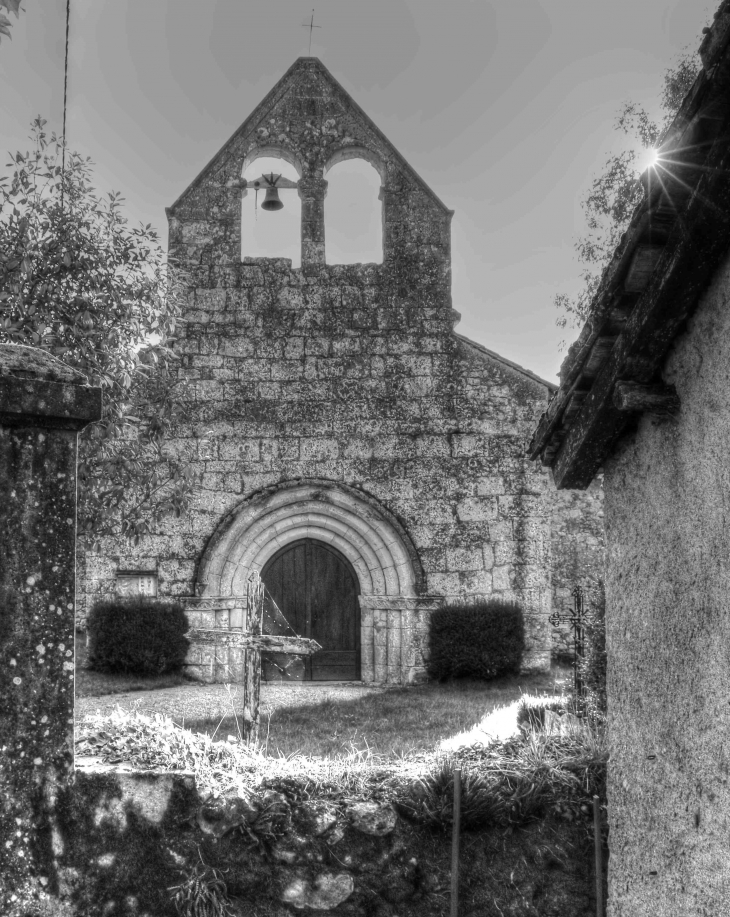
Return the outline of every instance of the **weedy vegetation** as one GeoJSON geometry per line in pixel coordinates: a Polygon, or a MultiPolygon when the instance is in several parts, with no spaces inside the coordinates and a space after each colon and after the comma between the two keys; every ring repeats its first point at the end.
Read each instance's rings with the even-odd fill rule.
{"type": "Polygon", "coordinates": [[[201,863],[194,866],[192,872],[186,874],[180,885],[171,887],[168,891],[174,891],[173,903],[179,917],[236,917],[230,904],[224,879],[221,871],[204,863],[201,857],[201,863]]]}
{"type": "Polygon", "coordinates": [[[333,758],[295,754],[266,755],[264,747],[248,747],[234,740],[218,740],[183,728],[166,717],[118,711],[109,717],[88,717],[79,727],[77,755],[98,755],[107,763],[127,762],[140,769],[184,770],[193,772],[201,796],[215,798],[234,792],[245,795],[266,788],[293,791],[304,798],[342,796],[390,800],[403,816],[417,823],[446,827],[452,821],[453,769],[460,767],[463,775],[462,816],[465,828],[518,825],[552,814],[570,821],[588,817],[593,794],[603,797],[607,751],[604,733],[578,723],[569,730],[549,732],[517,725],[518,703],[509,707],[514,729],[509,739],[490,737],[446,751],[434,749],[395,756],[378,755],[358,749],[333,758]]]}

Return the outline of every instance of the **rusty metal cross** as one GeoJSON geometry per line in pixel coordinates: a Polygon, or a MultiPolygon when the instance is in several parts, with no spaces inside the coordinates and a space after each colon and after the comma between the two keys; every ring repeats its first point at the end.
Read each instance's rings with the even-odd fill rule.
{"type": "Polygon", "coordinates": [[[313,7],[310,22],[311,23],[303,23],[301,27],[307,27],[310,31],[308,56],[311,56],[311,46],[312,34],[313,28],[322,28],[318,25],[314,25],[314,9],[313,7]]]}
{"type": "Polygon", "coordinates": [[[573,659],[574,693],[579,709],[582,709],[584,688],[581,670],[581,662],[584,656],[585,648],[584,644],[585,612],[584,596],[581,587],[577,585],[572,589],[572,595],[574,606],[572,611],[560,613],[556,611],[551,614],[548,620],[553,627],[557,627],[562,623],[567,623],[572,627],[574,648],[573,659]]]}

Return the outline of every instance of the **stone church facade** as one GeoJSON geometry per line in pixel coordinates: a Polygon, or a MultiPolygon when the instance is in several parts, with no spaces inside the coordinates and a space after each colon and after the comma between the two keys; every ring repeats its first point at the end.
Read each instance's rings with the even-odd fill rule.
{"type": "MultiPolygon", "coordinates": [[[[527,639],[526,669],[547,669],[551,650],[549,616],[555,597],[570,592],[566,577],[577,575],[566,554],[582,552],[581,573],[594,578],[602,560],[601,490],[563,497],[556,493],[546,473],[529,460],[525,448],[554,386],[455,332],[450,290],[450,221],[452,215],[318,60],[301,57],[169,210],[169,254],[190,273],[191,287],[177,345],[186,421],[168,447],[198,468],[202,484],[190,512],[134,546],[109,540],[84,558],[80,615],[97,596],[114,592],[124,576],[155,576],[160,595],[241,595],[252,571],[276,577],[280,604],[299,603],[281,611],[332,637],[333,667],[321,677],[356,677],[368,682],[413,683],[423,679],[429,614],[444,602],[493,596],[517,599],[524,607],[527,639]],[[244,170],[261,156],[279,156],[296,167],[301,205],[301,269],[282,258],[241,258],[241,196],[244,170]],[[327,265],[324,232],[326,174],[333,164],[357,156],[370,162],[381,176],[383,264],[327,265]]],[[[209,677],[208,660],[194,647],[188,662],[201,677],[209,677]]]]}

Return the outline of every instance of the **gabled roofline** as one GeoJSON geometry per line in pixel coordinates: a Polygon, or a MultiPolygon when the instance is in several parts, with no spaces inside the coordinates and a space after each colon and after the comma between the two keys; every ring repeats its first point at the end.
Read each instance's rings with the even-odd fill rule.
{"type": "Polygon", "coordinates": [[[399,152],[371,119],[323,64],[318,58],[302,56],[295,61],[243,123],[227,140],[170,207],[165,209],[169,217],[188,194],[202,183],[204,178],[215,165],[228,146],[248,132],[275,103],[283,94],[294,73],[303,68],[305,63],[313,63],[315,68],[341,93],[359,116],[367,125],[392,152],[403,169],[432,199],[446,215],[453,216],[454,211],[447,207],[399,152]]]}
{"type": "Polygon", "coordinates": [[[492,359],[526,376],[532,380],[546,387],[552,394],[558,391],[558,385],[542,378],[531,371],[474,341],[463,335],[453,332],[454,336],[459,340],[486,355],[492,359]]]}

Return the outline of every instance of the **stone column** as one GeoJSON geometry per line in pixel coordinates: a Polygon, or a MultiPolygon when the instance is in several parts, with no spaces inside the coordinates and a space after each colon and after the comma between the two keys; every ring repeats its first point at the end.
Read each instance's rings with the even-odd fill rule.
{"type": "Polygon", "coordinates": [[[370,595],[360,595],[359,600],[361,608],[362,682],[376,684],[418,684],[428,679],[423,651],[427,642],[429,613],[443,604],[443,598],[434,596],[370,595]]]}
{"type": "Polygon", "coordinates": [[[301,257],[302,267],[309,265],[325,265],[324,201],[327,191],[327,181],[320,177],[314,176],[304,176],[298,183],[298,192],[302,202],[301,219],[301,257]]]}
{"type": "Polygon", "coordinates": [[[397,253],[401,253],[408,240],[409,230],[409,195],[401,188],[395,187],[390,183],[382,185],[379,195],[382,205],[383,257],[384,262],[393,259],[397,253]]]}
{"type": "Polygon", "coordinates": [[[101,417],[101,389],[88,386],[84,377],[43,351],[18,345],[0,345],[0,712],[0,914],[26,913],[22,907],[44,891],[57,892],[56,861],[62,852],[62,841],[52,813],[56,796],[73,774],[74,649],[77,431],[101,417]]]}

